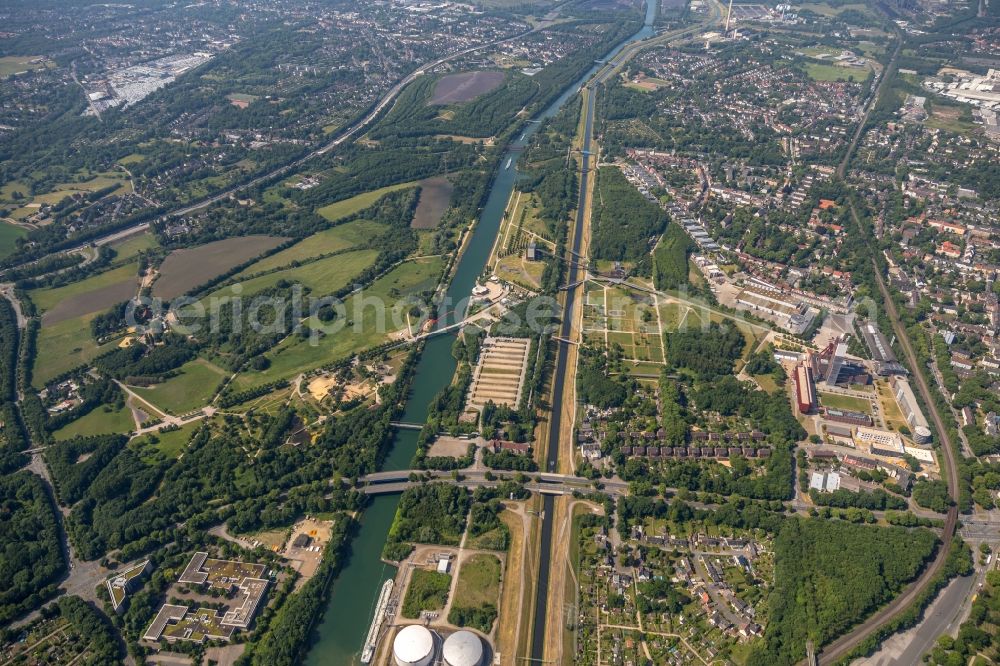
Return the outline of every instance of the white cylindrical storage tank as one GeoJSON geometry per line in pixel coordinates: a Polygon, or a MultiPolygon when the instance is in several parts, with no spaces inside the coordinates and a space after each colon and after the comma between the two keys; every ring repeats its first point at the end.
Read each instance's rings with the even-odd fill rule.
{"type": "Polygon", "coordinates": [[[926,444],[931,442],[932,436],[930,429],[924,426],[918,426],[914,428],[914,441],[919,444],[926,444]]]}
{"type": "Polygon", "coordinates": [[[395,637],[393,644],[393,655],[396,666],[428,666],[432,663],[434,656],[434,639],[432,633],[422,625],[409,625],[400,630],[395,637]]]}
{"type": "Polygon", "coordinates": [[[481,666],[484,654],[483,643],[479,636],[472,632],[465,630],[461,630],[451,635],[444,641],[443,654],[444,661],[447,666],[481,666]]]}

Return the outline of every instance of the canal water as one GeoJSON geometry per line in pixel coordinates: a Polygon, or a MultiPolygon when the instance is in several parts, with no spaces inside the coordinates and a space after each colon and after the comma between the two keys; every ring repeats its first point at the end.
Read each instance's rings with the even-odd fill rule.
{"type": "MultiPolygon", "coordinates": [[[[346,666],[360,663],[360,654],[374,611],[374,607],[383,582],[395,577],[396,569],[382,562],[380,556],[399,501],[399,495],[380,495],[363,512],[359,532],[352,542],[350,560],[333,583],[326,609],[316,630],[317,638],[307,655],[306,666],[346,666]]],[[[518,175],[516,165],[521,152],[544,120],[554,115],[598,69],[597,64],[524,127],[523,133],[511,143],[501,159],[480,218],[462,255],[447,291],[439,327],[453,322],[464,314],[466,300],[484,269],[518,175]]],[[[401,421],[413,423],[425,423],[430,399],[451,382],[457,363],[450,353],[455,335],[445,334],[428,339],[418,362],[412,382],[413,389],[401,421]]],[[[397,430],[392,447],[383,464],[383,471],[408,470],[417,447],[417,431],[397,430]]],[[[646,21],[641,31],[618,45],[607,57],[612,57],[628,44],[651,35],[656,8],[654,2],[647,2],[646,21]]]]}

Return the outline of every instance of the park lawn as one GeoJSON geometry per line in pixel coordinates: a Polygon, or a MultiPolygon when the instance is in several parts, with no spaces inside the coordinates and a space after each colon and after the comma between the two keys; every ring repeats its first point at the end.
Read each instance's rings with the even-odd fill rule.
{"type": "Polygon", "coordinates": [[[141,397],[162,410],[175,415],[183,414],[207,405],[220,383],[227,375],[226,371],[206,360],[198,358],[183,365],[179,370],[180,374],[162,383],[149,387],[132,389],[141,397]]]}
{"type": "Polygon", "coordinates": [[[184,450],[195,431],[203,424],[204,420],[198,420],[183,426],[178,430],[150,433],[139,437],[133,442],[139,445],[147,445],[152,444],[158,452],[168,459],[176,459],[184,450]]]}
{"type": "MultiPolygon", "coordinates": [[[[379,252],[375,250],[358,250],[311,262],[295,268],[285,269],[247,280],[241,283],[242,289],[241,295],[245,298],[275,286],[279,282],[283,280],[293,284],[300,284],[310,289],[315,296],[328,295],[347,285],[349,281],[373,264],[379,252]]],[[[232,292],[230,287],[225,287],[212,294],[210,298],[231,296],[232,292]]]]}
{"type": "Polygon", "coordinates": [[[106,411],[106,406],[99,406],[84,416],[70,423],[59,430],[53,433],[56,441],[62,441],[79,436],[87,436],[111,434],[116,433],[123,434],[135,430],[135,424],[130,410],[126,407],[116,410],[106,411]]]}
{"type": "Polygon", "coordinates": [[[348,249],[362,244],[369,239],[385,231],[385,225],[367,220],[357,220],[325,230],[308,237],[288,248],[255,263],[235,276],[238,280],[248,276],[288,266],[295,262],[301,262],[322,255],[348,249]]]}
{"type": "Polygon", "coordinates": [[[429,611],[442,610],[446,604],[451,582],[451,575],[434,571],[422,569],[414,569],[411,576],[402,607],[402,615],[407,618],[414,619],[420,616],[421,611],[429,611]]]}
{"type": "Polygon", "coordinates": [[[820,392],[819,397],[820,403],[825,407],[829,408],[860,412],[870,414],[871,412],[870,401],[850,396],[820,392]]]}
{"type": "Polygon", "coordinates": [[[352,215],[369,207],[386,194],[396,191],[417,186],[417,182],[413,181],[385,187],[358,195],[317,209],[317,213],[328,220],[333,221],[352,215]]]}
{"type": "MultiPolygon", "coordinates": [[[[329,335],[320,335],[316,341],[296,335],[290,336],[266,354],[272,365],[264,371],[246,371],[237,376],[233,383],[233,391],[242,391],[279,380],[292,378],[298,374],[335,361],[385,342],[391,333],[406,326],[404,313],[393,313],[393,306],[409,295],[431,290],[437,285],[443,265],[441,257],[425,257],[400,264],[359,294],[352,295],[345,301],[346,317],[342,329],[329,335]],[[377,309],[370,305],[374,302],[385,303],[386,318],[380,324],[377,309]]],[[[310,322],[311,326],[321,330],[316,322],[310,322]]]]}
{"type": "Polygon", "coordinates": [[[16,240],[27,235],[27,230],[22,227],[4,221],[0,221],[0,259],[5,258],[13,253],[16,249],[16,240]]]}
{"type": "Polygon", "coordinates": [[[33,372],[33,386],[42,387],[49,381],[63,373],[79,366],[90,363],[98,355],[115,347],[117,343],[113,342],[100,346],[93,340],[90,330],[90,322],[98,313],[92,313],[66,320],[50,326],[44,326],[38,331],[37,350],[33,372]]]}
{"type": "Polygon", "coordinates": [[[460,568],[453,605],[457,607],[474,608],[481,608],[488,604],[496,605],[498,601],[501,573],[501,562],[496,556],[488,554],[476,554],[463,562],[460,568]]]}
{"type": "MultiPolygon", "coordinates": [[[[135,281],[138,271],[138,263],[130,263],[125,265],[61,287],[37,289],[29,291],[29,296],[37,308],[42,312],[52,309],[56,304],[69,299],[85,296],[89,293],[126,281],[135,281]]],[[[100,310],[106,309],[101,306],[100,310]]]]}
{"type": "Polygon", "coordinates": [[[764,391],[768,393],[773,393],[778,390],[779,386],[772,375],[768,374],[766,375],[754,375],[753,377],[764,391]]]}

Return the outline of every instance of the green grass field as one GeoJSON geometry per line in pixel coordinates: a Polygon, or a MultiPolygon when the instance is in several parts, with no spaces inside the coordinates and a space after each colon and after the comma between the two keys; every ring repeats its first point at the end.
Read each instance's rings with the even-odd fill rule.
{"type": "Polygon", "coordinates": [[[171,378],[165,382],[150,387],[134,389],[136,393],[157,407],[176,416],[206,406],[221,381],[227,374],[224,370],[204,359],[196,359],[181,366],[179,375],[171,378]]]}
{"type": "Polygon", "coordinates": [[[422,569],[414,569],[405,596],[401,611],[403,616],[411,619],[419,617],[421,611],[430,611],[443,609],[447,599],[451,581],[451,575],[422,569]]]}
{"type": "Polygon", "coordinates": [[[500,561],[497,557],[487,554],[478,554],[469,558],[460,566],[458,583],[456,587],[454,605],[459,607],[480,608],[486,604],[497,605],[498,600],[501,571],[500,561]]]}
{"type": "Polygon", "coordinates": [[[154,235],[149,233],[143,234],[131,237],[119,243],[112,245],[112,247],[117,253],[116,261],[136,256],[141,251],[158,247],[158,243],[154,235]]]}
{"type": "Polygon", "coordinates": [[[0,259],[6,258],[16,250],[16,240],[27,235],[27,230],[22,227],[6,222],[0,222],[0,259]]]}
{"type": "Polygon", "coordinates": [[[97,314],[90,314],[66,320],[54,325],[42,327],[39,332],[37,343],[37,351],[33,373],[33,386],[41,387],[50,380],[66,371],[90,361],[101,353],[114,347],[116,343],[109,343],[99,347],[90,335],[90,322],[97,314]]]}
{"type": "Polygon", "coordinates": [[[839,5],[835,6],[825,3],[809,3],[798,6],[802,10],[807,10],[821,15],[830,17],[837,16],[845,11],[850,10],[856,11],[867,14],[870,13],[867,5],[860,3],[839,5]]]}
{"type": "Polygon", "coordinates": [[[852,76],[855,81],[862,82],[868,75],[870,70],[851,67],[842,67],[831,65],[816,63],[806,63],[805,68],[808,75],[815,81],[828,82],[842,80],[846,81],[852,76]]]}
{"type": "Polygon", "coordinates": [[[84,416],[72,422],[54,433],[55,440],[61,441],[80,436],[87,436],[117,433],[127,433],[135,429],[135,424],[130,411],[127,407],[117,410],[106,411],[106,406],[99,406],[84,416]]]}
{"type": "Polygon", "coordinates": [[[151,433],[137,438],[134,442],[137,446],[147,446],[151,445],[167,459],[176,459],[184,449],[195,431],[202,425],[205,421],[196,421],[173,431],[151,433]]]}
{"type": "Polygon", "coordinates": [[[272,366],[261,372],[249,371],[240,374],[233,382],[233,390],[240,391],[281,379],[289,379],[304,371],[324,365],[384,342],[391,332],[405,327],[405,317],[399,326],[393,321],[392,307],[407,295],[433,289],[437,284],[443,264],[442,258],[435,257],[408,261],[398,266],[378,280],[361,294],[351,296],[345,303],[346,313],[344,328],[332,334],[321,336],[314,344],[308,339],[292,335],[267,354],[272,366]],[[375,308],[368,303],[385,302],[387,315],[382,326],[378,324],[379,314],[375,308]]]}
{"type": "MultiPolygon", "coordinates": [[[[312,262],[298,267],[278,271],[242,282],[242,296],[247,297],[274,286],[283,279],[293,284],[298,283],[310,288],[316,296],[332,293],[338,290],[372,264],[378,255],[378,251],[365,249],[342,254],[312,262]]],[[[215,292],[210,296],[226,296],[232,294],[230,287],[226,287],[215,292]]]]}
{"type": "Polygon", "coordinates": [[[31,63],[32,60],[39,56],[7,56],[5,57],[0,57],[0,78],[5,78],[14,74],[30,70],[40,69],[45,67],[45,63],[31,63]]]}
{"type": "Polygon", "coordinates": [[[315,234],[284,250],[255,263],[237,275],[238,279],[262,272],[288,266],[294,262],[301,262],[322,255],[350,248],[361,244],[368,239],[384,231],[387,226],[366,220],[356,220],[315,234]]]}
{"type": "Polygon", "coordinates": [[[818,395],[820,402],[824,407],[838,409],[861,412],[868,414],[871,413],[870,401],[850,396],[844,395],[820,392],[818,395]]]}
{"type": "Polygon", "coordinates": [[[416,186],[418,182],[408,182],[381,188],[368,192],[319,208],[316,212],[323,217],[332,221],[357,213],[369,207],[387,193],[416,186]]]}
{"type": "Polygon", "coordinates": [[[83,280],[60,287],[31,290],[29,296],[38,309],[43,312],[52,308],[57,304],[68,299],[84,296],[91,292],[129,280],[136,280],[138,268],[138,263],[130,263],[118,268],[103,272],[83,280]]]}

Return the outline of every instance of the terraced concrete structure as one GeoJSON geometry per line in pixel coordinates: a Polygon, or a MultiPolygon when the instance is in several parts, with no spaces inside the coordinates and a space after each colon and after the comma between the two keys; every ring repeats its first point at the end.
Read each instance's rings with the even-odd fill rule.
{"type": "Polygon", "coordinates": [[[519,403],[524,386],[531,340],[525,338],[487,337],[483,342],[474,376],[469,391],[468,406],[479,409],[489,401],[514,407],[519,403]]]}

